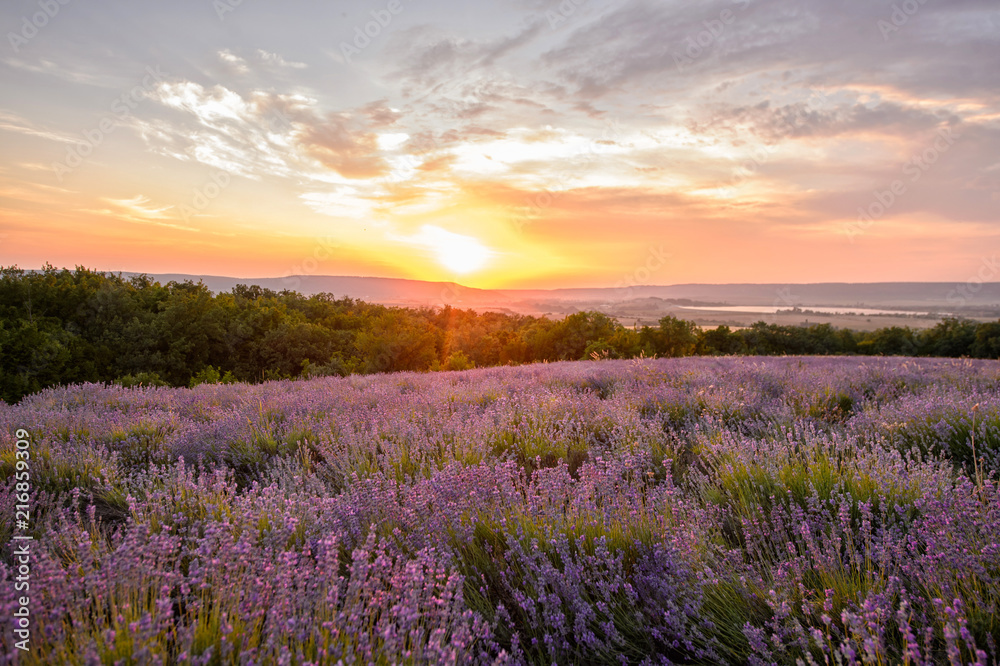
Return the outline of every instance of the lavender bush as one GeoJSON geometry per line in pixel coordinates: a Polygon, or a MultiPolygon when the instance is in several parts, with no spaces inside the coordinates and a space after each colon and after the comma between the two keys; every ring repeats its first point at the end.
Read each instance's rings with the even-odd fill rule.
{"type": "Polygon", "coordinates": [[[0,536],[5,544],[0,571],[0,613],[5,664],[228,664],[507,663],[962,664],[997,663],[1000,638],[1000,365],[990,361],[839,358],[702,358],[564,363],[431,374],[401,374],[177,389],[84,385],[49,390],[0,409],[0,536]],[[20,593],[14,591],[15,432],[30,432],[32,489],[31,649],[15,650],[11,623],[20,593]]]}

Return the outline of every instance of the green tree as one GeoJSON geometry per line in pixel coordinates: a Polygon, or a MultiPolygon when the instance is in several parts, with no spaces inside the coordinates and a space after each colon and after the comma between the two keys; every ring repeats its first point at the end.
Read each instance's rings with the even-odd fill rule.
{"type": "Polygon", "coordinates": [[[0,321],[0,357],[2,361],[0,372],[0,396],[5,402],[13,404],[26,395],[53,385],[66,382],[65,377],[69,375],[67,365],[71,359],[72,335],[62,329],[55,318],[34,317],[30,320],[0,321]]]}
{"type": "Polygon", "coordinates": [[[715,329],[705,330],[699,334],[696,349],[697,353],[703,355],[730,355],[746,353],[746,344],[740,336],[732,332],[728,326],[722,325],[715,329]]]}
{"type": "Polygon", "coordinates": [[[880,329],[862,338],[858,344],[858,353],[872,355],[902,355],[911,356],[916,354],[917,348],[913,330],[907,327],[894,327],[880,329]]]}
{"type": "Polygon", "coordinates": [[[370,373],[400,371],[427,371],[439,358],[438,348],[439,340],[438,331],[424,319],[401,309],[392,309],[384,312],[374,319],[371,327],[360,332],[355,338],[356,358],[354,369],[361,372],[370,373]]]}
{"type": "Polygon", "coordinates": [[[551,328],[543,342],[547,360],[576,360],[585,359],[588,346],[592,343],[611,338],[620,327],[618,323],[603,313],[595,312],[580,312],[568,316],[551,328]]]}
{"type": "Polygon", "coordinates": [[[153,356],[154,370],[173,385],[187,385],[195,373],[223,356],[225,349],[225,331],[215,311],[212,294],[204,284],[187,281],[182,283],[172,282],[167,284],[168,294],[166,300],[159,305],[160,309],[155,322],[157,346],[153,356]]]}
{"type": "Polygon", "coordinates": [[[322,326],[302,321],[287,321],[266,332],[260,342],[260,352],[265,368],[284,377],[295,377],[302,371],[303,365],[316,364],[320,365],[330,360],[336,350],[331,332],[322,326]]]}
{"type": "Polygon", "coordinates": [[[1000,321],[996,322],[983,323],[976,326],[975,338],[970,355],[977,358],[981,358],[1000,359],[1000,321]]]}
{"type": "Polygon", "coordinates": [[[699,329],[697,325],[692,322],[682,320],[672,316],[667,316],[659,319],[659,327],[657,332],[655,353],[667,357],[680,357],[690,355],[694,353],[697,346],[699,329]]]}
{"type": "Polygon", "coordinates": [[[951,357],[969,356],[973,350],[977,334],[977,326],[975,322],[953,318],[946,318],[932,328],[923,331],[916,340],[919,354],[928,356],[951,357]]]}

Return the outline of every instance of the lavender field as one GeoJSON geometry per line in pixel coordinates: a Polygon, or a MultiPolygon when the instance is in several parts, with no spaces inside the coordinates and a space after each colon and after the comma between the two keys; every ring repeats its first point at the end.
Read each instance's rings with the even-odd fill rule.
{"type": "Polygon", "coordinates": [[[11,623],[18,601],[12,544],[0,563],[0,606],[5,664],[314,664],[477,663],[988,664],[1000,658],[1000,363],[985,361],[837,358],[705,358],[564,363],[429,374],[402,374],[173,389],[84,385],[44,391],[13,406],[0,405],[0,542],[10,544],[15,527],[15,432],[25,429],[31,442],[31,650],[14,649],[11,623]]]}

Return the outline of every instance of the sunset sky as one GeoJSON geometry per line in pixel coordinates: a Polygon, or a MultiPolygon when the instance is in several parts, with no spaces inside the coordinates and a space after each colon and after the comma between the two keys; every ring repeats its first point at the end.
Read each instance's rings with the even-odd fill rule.
{"type": "Polygon", "coordinates": [[[699,282],[964,281],[983,272],[1000,250],[1000,4],[995,0],[777,0],[618,2],[601,0],[371,1],[180,0],[176,1],[6,0],[0,7],[0,147],[0,266],[83,266],[103,270],[269,277],[293,274],[382,276],[455,281],[478,287],[612,286],[629,279],[655,284],[699,282]]]}

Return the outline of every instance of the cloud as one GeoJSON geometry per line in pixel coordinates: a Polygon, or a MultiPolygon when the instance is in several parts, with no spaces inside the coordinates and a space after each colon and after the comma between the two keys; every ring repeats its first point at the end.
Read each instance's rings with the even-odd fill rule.
{"type": "Polygon", "coordinates": [[[274,68],[301,69],[305,69],[309,66],[305,63],[293,61],[286,61],[280,54],[268,52],[258,48],[256,55],[259,61],[274,68]]]}
{"type": "Polygon", "coordinates": [[[685,91],[699,95],[725,81],[762,77],[765,73],[801,80],[811,78],[828,86],[868,83],[893,86],[923,95],[1000,89],[1000,73],[994,68],[967,68],[968,62],[984,62],[1000,55],[1000,45],[996,31],[982,28],[997,11],[983,0],[967,0],[941,5],[925,4],[900,31],[887,41],[879,30],[879,20],[891,20],[894,2],[805,0],[793,4],[783,0],[718,0],[696,4],[628,2],[608,12],[599,21],[583,24],[542,56],[544,64],[583,99],[594,100],[636,91],[645,87],[658,94],[685,91]]]}
{"type": "MultiPolygon", "coordinates": [[[[505,85],[511,85],[516,77],[505,76],[499,61],[527,46],[542,33],[541,23],[519,28],[514,35],[485,39],[453,36],[433,26],[419,25],[395,33],[386,50],[392,64],[387,77],[401,83],[406,91],[424,91],[420,97],[438,96],[463,86],[467,95],[469,82],[479,86],[490,85],[506,79],[505,85]]],[[[530,94],[523,99],[531,100],[530,94]]]]}
{"type": "Polygon", "coordinates": [[[298,140],[300,145],[307,154],[334,171],[347,178],[371,178],[383,175],[387,172],[387,165],[379,152],[378,135],[366,130],[350,118],[340,114],[329,114],[325,119],[305,125],[298,140]]]}
{"type": "Polygon", "coordinates": [[[873,133],[884,135],[909,136],[945,125],[956,125],[962,121],[953,111],[883,101],[869,102],[854,101],[843,103],[823,95],[802,101],[775,105],[768,99],[753,105],[716,105],[716,108],[707,107],[703,116],[692,119],[688,127],[694,134],[707,135],[728,134],[734,138],[749,132],[769,143],[805,137],[832,137],[873,133]]]}
{"type": "Polygon", "coordinates": [[[96,209],[81,209],[81,212],[124,220],[135,223],[148,224],[161,227],[189,231],[201,231],[195,227],[187,226],[173,220],[166,212],[172,210],[175,206],[153,206],[147,196],[139,194],[129,199],[119,199],[103,197],[98,200],[110,205],[110,208],[96,209]]]}
{"type": "Polygon", "coordinates": [[[2,63],[13,69],[22,70],[43,76],[48,76],[71,83],[90,86],[111,87],[119,87],[124,84],[120,78],[108,74],[103,68],[99,68],[67,58],[59,62],[46,58],[38,58],[34,63],[18,58],[4,58],[2,63]]]}
{"type": "Polygon", "coordinates": [[[227,49],[223,50],[220,50],[217,55],[222,62],[229,66],[230,69],[237,74],[246,74],[250,71],[248,66],[246,60],[234,54],[227,49]]]}
{"type": "Polygon", "coordinates": [[[240,75],[246,75],[252,72],[270,71],[275,72],[286,69],[299,70],[305,69],[309,66],[305,63],[285,60],[280,54],[270,52],[260,49],[255,50],[250,57],[250,60],[235,54],[227,48],[217,52],[217,56],[231,72],[240,75]]]}
{"type": "Polygon", "coordinates": [[[0,110],[0,130],[8,131],[62,143],[78,143],[82,140],[78,138],[61,132],[40,127],[36,124],[15,114],[8,111],[0,110]]]}
{"type": "Polygon", "coordinates": [[[126,212],[129,217],[140,218],[148,220],[157,220],[166,218],[165,212],[172,209],[173,206],[156,207],[150,205],[150,199],[144,195],[138,195],[130,199],[124,199],[102,198],[101,200],[114,206],[126,212]]]}
{"type": "Polygon", "coordinates": [[[368,124],[371,128],[379,129],[393,126],[399,121],[403,114],[397,109],[389,106],[386,99],[381,99],[369,103],[363,106],[359,111],[368,119],[368,124]]]}
{"type": "Polygon", "coordinates": [[[440,172],[448,172],[456,161],[456,156],[452,154],[445,154],[427,160],[420,164],[417,169],[423,172],[429,173],[440,172]]]}
{"type": "Polygon", "coordinates": [[[371,215],[374,208],[374,202],[360,193],[357,187],[341,186],[329,191],[301,193],[299,199],[317,213],[332,217],[346,219],[361,219],[371,215]]]}
{"type": "Polygon", "coordinates": [[[19,181],[12,181],[8,184],[0,187],[0,198],[15,200],[21,202],[29,202],[39,204],[51,203],[55,195],[76,194],[69,190],[33,182],[19,181]]]}
{"type": "Polygon", "coordinates": [[[166,120],[141,122],[138,127],[146,140],[159,146],[161,152],[180,159],[194,160],[256,180],[265,175],[288,177],[317,175],[317,167],[323,167],[346,179],[374,178],[387,173],[388,167],[383,157],[378,134],[367,127],[365,114],[337,113],[319,114],[316,101],[300,95],[282,95],[256,90],[247,98],[221,85],[206,88],[192,81],[160,84],[153,97],[164,106],[184,113],[187,120],[195,123],[193,128],[183,120],[172,122],[166,120]]]}
{"type": "Polygon", "coordinates": [[[191,113],[203,124],[208,126],[224,120],[244,121],[253,114],[252,105],[235,92],[221,85],[217,85],[207,89],[191,80],[173,83],[161,83],[155,91],[154,98],[165,106],[191,113]]]}
{"type": "MultiPolygon", "coordinates": [[[[291,170],[283,157],[280,134],[273,132],[265,109],[266,105],[253,98],[247,99],[220,84],[208,89],[190,81],[160,84],[150,97],[174,113],[155,118],[134,119],[132,125],[154,151],[180,160],[198,162],[256,180],[263,175],[289,175],[291,170]]],[[[280,128],[287,133],[291,128],[287,127],[280,128]]]]}

